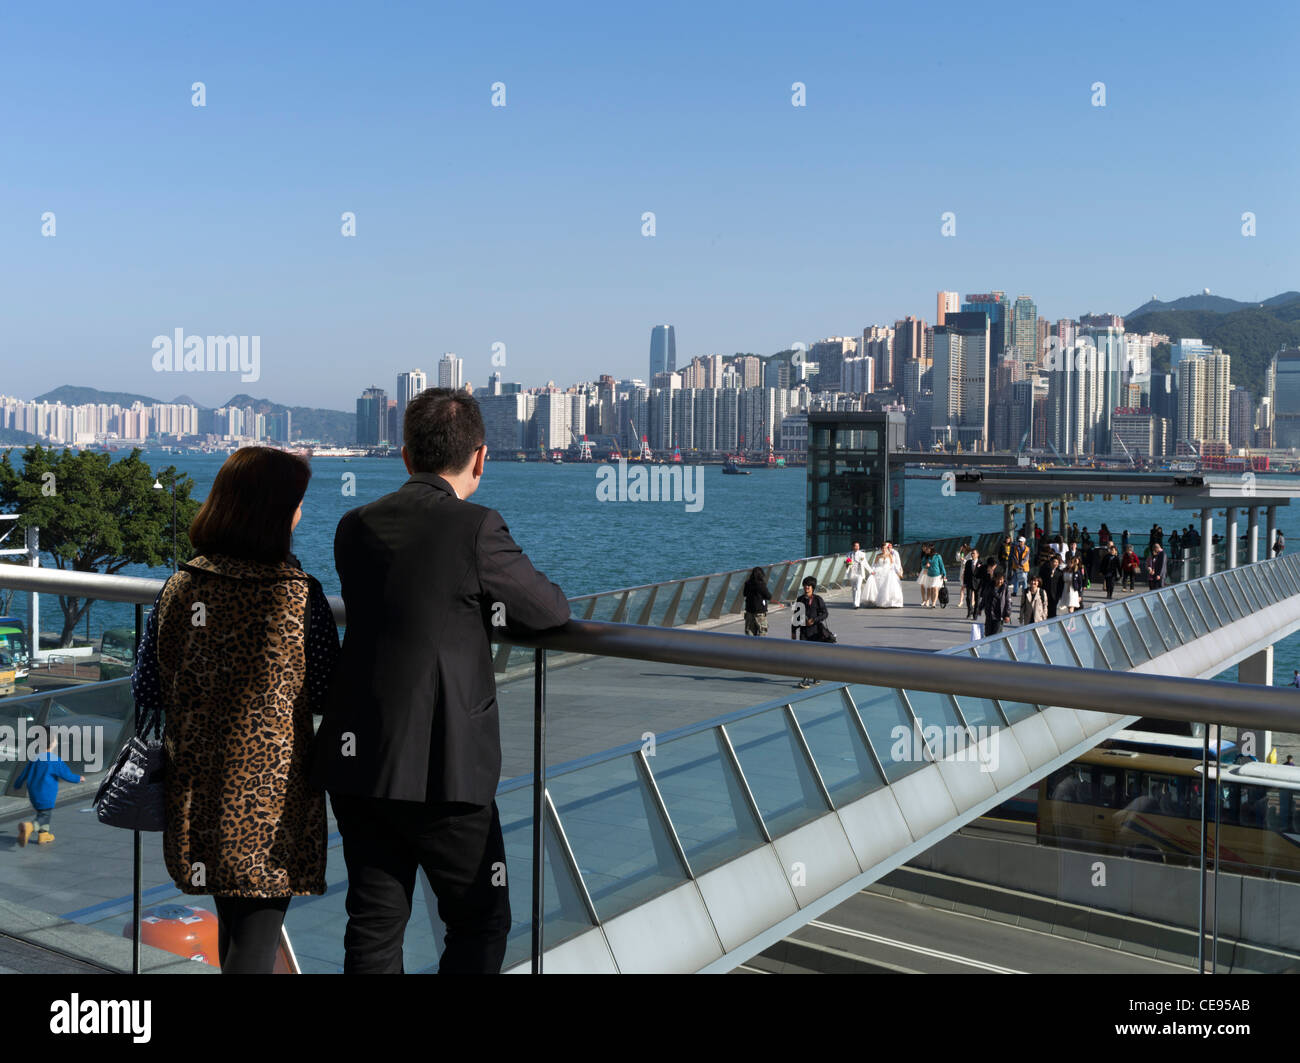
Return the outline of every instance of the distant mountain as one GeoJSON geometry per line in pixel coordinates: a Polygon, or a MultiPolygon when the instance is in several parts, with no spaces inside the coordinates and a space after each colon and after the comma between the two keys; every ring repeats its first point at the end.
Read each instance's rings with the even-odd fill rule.
{"type": "MultiPolygon", "coordinates": [[[[296,406],[288,407],[267,399],[259,399],[240,393],[227,401],[224,406],[252,407],[256,413],[290,412],[294,439],[314,439],[330,445],[345,446],[355,442],[355,415],[349,412],[296,406]]],[[[212,409],[183,395],[167,400],[131,393],[101,391],[96,388],[64,385],[37,397],[36,402],[61,402],[67,405],[102,404],[128,407],[137,402],[146,405],[172,403],[193,405],[201,409],[212,409]]],[[[20,443],[28,441],[19,439],[11,442],[20,443]]]]}
{"type": "Polygon", "coordinates": [[[1168,302],[1162,302],[1154,298],[1124,316],[1127,329],[1129,318],[1160,312],[1191,311],[1206,311],[1223,314],[1253,308],[1279,306],[1300,299],[1300,292],[1291,291],[1279,294],[1261,302],[1244,302],[1206,293],[1194,294],[1168,302]]]}
{"type": "MultiPolygon", "coordinates": [[[[1284,293],[1290,298],[1276,297],[1263,306],[1255,305],[1229,312],[1200,309],[1162,310],[1125,317],[1125,331],[1140,333],[1153,332],[1168,334],[1172,340],[1196,338],[1221,349],[1232,358],[1231,381],[1233,385],[1247,387],[1257,399],[1262,393],[1267,366],[1279,349],[1288,346],[1300,346],[1300,293],[1284,293]]],[[[1163,346],[1153,352],[1153,369],[1158,372],[1169,371],[1169,349],[1163,346]]]]}
{"type": "Polygon", "coordinates": [[[104,404],[128,407],[137,402],[147,405],[168,401],[131,393],[117,392],[106,392],[90,387],[64,385],[37,397],[34,401],[53,403],[61,402],[66,405],[104,404]]]}

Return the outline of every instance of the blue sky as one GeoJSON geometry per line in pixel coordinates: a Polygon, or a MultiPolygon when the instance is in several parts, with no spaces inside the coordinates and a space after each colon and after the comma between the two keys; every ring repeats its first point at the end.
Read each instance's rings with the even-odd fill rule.
{"type": "Polygon", "coordinates": [[[676,325],[679,364],[698,354],[773,350],[913,314],[933,319],[936,290],[1028,292],[1049,317],[1130,310],[1154,294],[1167,300],[1202,289],[1249,300],[1300,287],[1296,249],[1300,15],[1294,5],[1118,4],[692,4],[221,4],[194,10],[163,4],[6,5],[0,12],[0,392],[30,397],[66,382],[216,403],[242,390],[280,402],[350,409],[364,386],[394,387],[395,374],[455,351],[476,383],[490,374],[493,342],[506,343],[506,379],[563,384],[605,373],[646,376],[651,325],[676,325]],[[261,336],[261,381],[153,372],[151,340],[174,331],[261,336]],[[357,212],[357,237],[340,236],[342,212],[357,212]],[[192,82],[206,83],[207,107],[190,106],[192,82]],[[1256,212],[1258,236],[1241,236],[1242,212],[1256,212]],[[942,212],[956,212],[956,237],[940,236],[942,212]],[[806,83],[807,107],[791,107],[792,82],[806,83]],[[57,236],[41,237],[42,212],[56,212],[57,236]],[[506,107],[491,107],[491,84],[506,84],[506,107]],[[1107,107],[1091,106],[1093,82],[1105,82],[1107,107]],[[642,212],[656,213],[656,236],[641,236],[642,212]]]}

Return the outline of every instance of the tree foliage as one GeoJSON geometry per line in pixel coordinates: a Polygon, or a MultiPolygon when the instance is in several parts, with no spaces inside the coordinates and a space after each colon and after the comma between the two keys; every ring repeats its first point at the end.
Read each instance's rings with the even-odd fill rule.
{"type": "MultiPolygon", "coordinates": [[[[139,449],[115,463],[108,453],[47,449],[38,445],[24,449],[20,466],[12,461],[12,450],[0,454],[0,509],[19,514],[18,528],[39,527],[41,551],[57,568],[82,572],[117,573],[127,565],[164,566],[172,562],[173,508],[171,494],[175,484],[177,561],[193,556],[186,531],[200,504],[191,497],[194,482],[171,466],[156,472],[141,458],[139,449]],[[153,488],[155,480],[162,484],[162,490],[153,488]]],[[[64,616],[61,645],[69,645],[75,627],[92,600],[60,595],[59,600],[64,616]]]]}

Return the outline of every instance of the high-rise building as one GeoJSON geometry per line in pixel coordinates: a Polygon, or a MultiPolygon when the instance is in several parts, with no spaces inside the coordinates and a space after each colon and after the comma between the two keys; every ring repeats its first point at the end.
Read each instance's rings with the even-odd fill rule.
{"type": "Polygon", "coordinates": [[[376,446],[387,442],[388,415],[388,401],[386,393],[382,388],[371,387],[365,390],[356,403],[356,434],[358,446],[376,446]]]}
{"type": "Polygon", "coordinates": [[[937,308],[935,326],[945,325],[946,314],[959,312],[960,306],[959,294],[955,291],[938,291],[937,296],[937,308]]]}
{"type": "Polygon", "coordinates": [[[907,361],[921,359],[927,357],[925,349],[926,327],[925,320],[915,318],[909,315],[905,319],[895,322],[894,329],[893,358],[890,381],[904,380],[904,366],[907,361]]]}
{"type": "Polygon", "coordinates": [[[534,410],[535,396],[528,394],[490,395],[478,400],[485,427],[485,441],[488,447],[489,457],[499,459],[511,457],[527,445],[527,429],[534,410]]]}
{"type": "MultiPolygon", "coordinates": [[[[808,360],[818,363],[819,369],[816,387],[820,391],[833,391],[848,390],[842,388],[842,364],[845,358],[856,353],[857,339],[841,337],[832,337],[814,343],[808,353],[808,360]]],[[[755,386],[746,380],[745,387],[755,386]]]]}
{"type": "Polygon", "coordinates": [[[1013,349],[1015,359],[1025,364],[1035,364],[1038,359],[1038,323],[1036,305],[1028,295],[1022,295],[1017,298],[1011,309],[1010,332],[1007,344],[1009,354],[1013,349]]]}
{"type": "Polygon", "coordinates": [[[651,380],[659,373],[676,371],[675,327],[671,325],[653,326],[650,345],[649,376],[651,380]]]}
{"type": "Polygon", "coordinates": [[[874,363],[877,388],[898,390],[901,386],[901,380],[896,380],[891,376],[893,364],[894,329],[881,326],[870,326],[863,330],[862,340],[857,351],[860,355],[872,357],[874,363]]]}
{"type": "Polygon", "coordinates": [[[975,294],[968,294],[961,306],[961,312],[983,312],[988,316],[990,344],[985,376],[992,377],[995,363],[1003,357],[1007,345],[1008,335],[1007,331],[1009,306],[1004,291],[994,291],[989,293],[975,294]]]}
{"type": "Polygon", "coordinates": [[[1254,397],[1248,389],[1241,387],[1235,387],[1230,390],[1229,401],[1229,416],[1228,439],[1229,445],[1234,448],[1248,448],[1254,446],[1255,419],[1254,421],[1255,408],[1254,397]]]}
{"type": "Polygon", "coordinates": [[[395,437],[393,441],[395,445],[401,445],[404,440],[404,424],[405,410],[410,401],[427,388],[427,376],[422,370],[416,369],[398,374],[397,379],[397,420],[395,437]]]}
{"type": "Polygon", "coordinates": [[[1171,344],[1170,357],[1170,370],[1176,374],[1178,365],[1185,357],[1208,357],[1213,351],[1212,346],[1204,343],[1198,338],[1183,338],[1171,344]]]}
{"type": "Polygon", "coordinates": [[[935,440],[947,444],[960,443],[964,450],[987,450],[989,446],[988,423],[989,406],[988,347],[990,340],[990,324],[987,315],[981,312],[962,312],[946,314],[945,324],[934,329],[933,401],[931,420],[935,440]]]}
{"type": "Polygon", "coordinates": [[[1276,353],[1272,361],[1271,421],[1273,446],[1282,449],[1300,448],[1300,347],[1286,347],[1276,353]]]}
{"type": "Polygon", "coordinates": [[[536,435],[536,445],[547,450],[566,450],[572,441],[570,432],[571,412],[571,395],[555,389],[543,391],[535,396],[536,401],[533,419],[536,435]]]}
{"type": "Polygon", "coordinates": [[[463,360],[449,352],[444,354],[438,365],[438,387],[443,388],[457,390],[462,387],[462,372],[463,360]]]}

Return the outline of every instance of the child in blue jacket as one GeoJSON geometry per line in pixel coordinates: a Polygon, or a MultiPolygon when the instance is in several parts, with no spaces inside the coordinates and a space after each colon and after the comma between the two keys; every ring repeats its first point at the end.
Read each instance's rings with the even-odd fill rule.
{"type": "Polygon", "coordinates": [[[25,846],[34,832],[38,844],[46,844],[55,841],[51,829],[51,814],[58,795],[59,780],[71,782],[85,782],[84,776],[75,775],[54,751],[55,741],[51,739],[48,751],[32,760],[28,761],[14,782],[14,790],[20,790],[25,785],[34,810],[35,822],[25,821],[20,823],[18,829],[19,846],[25,846]]]}

